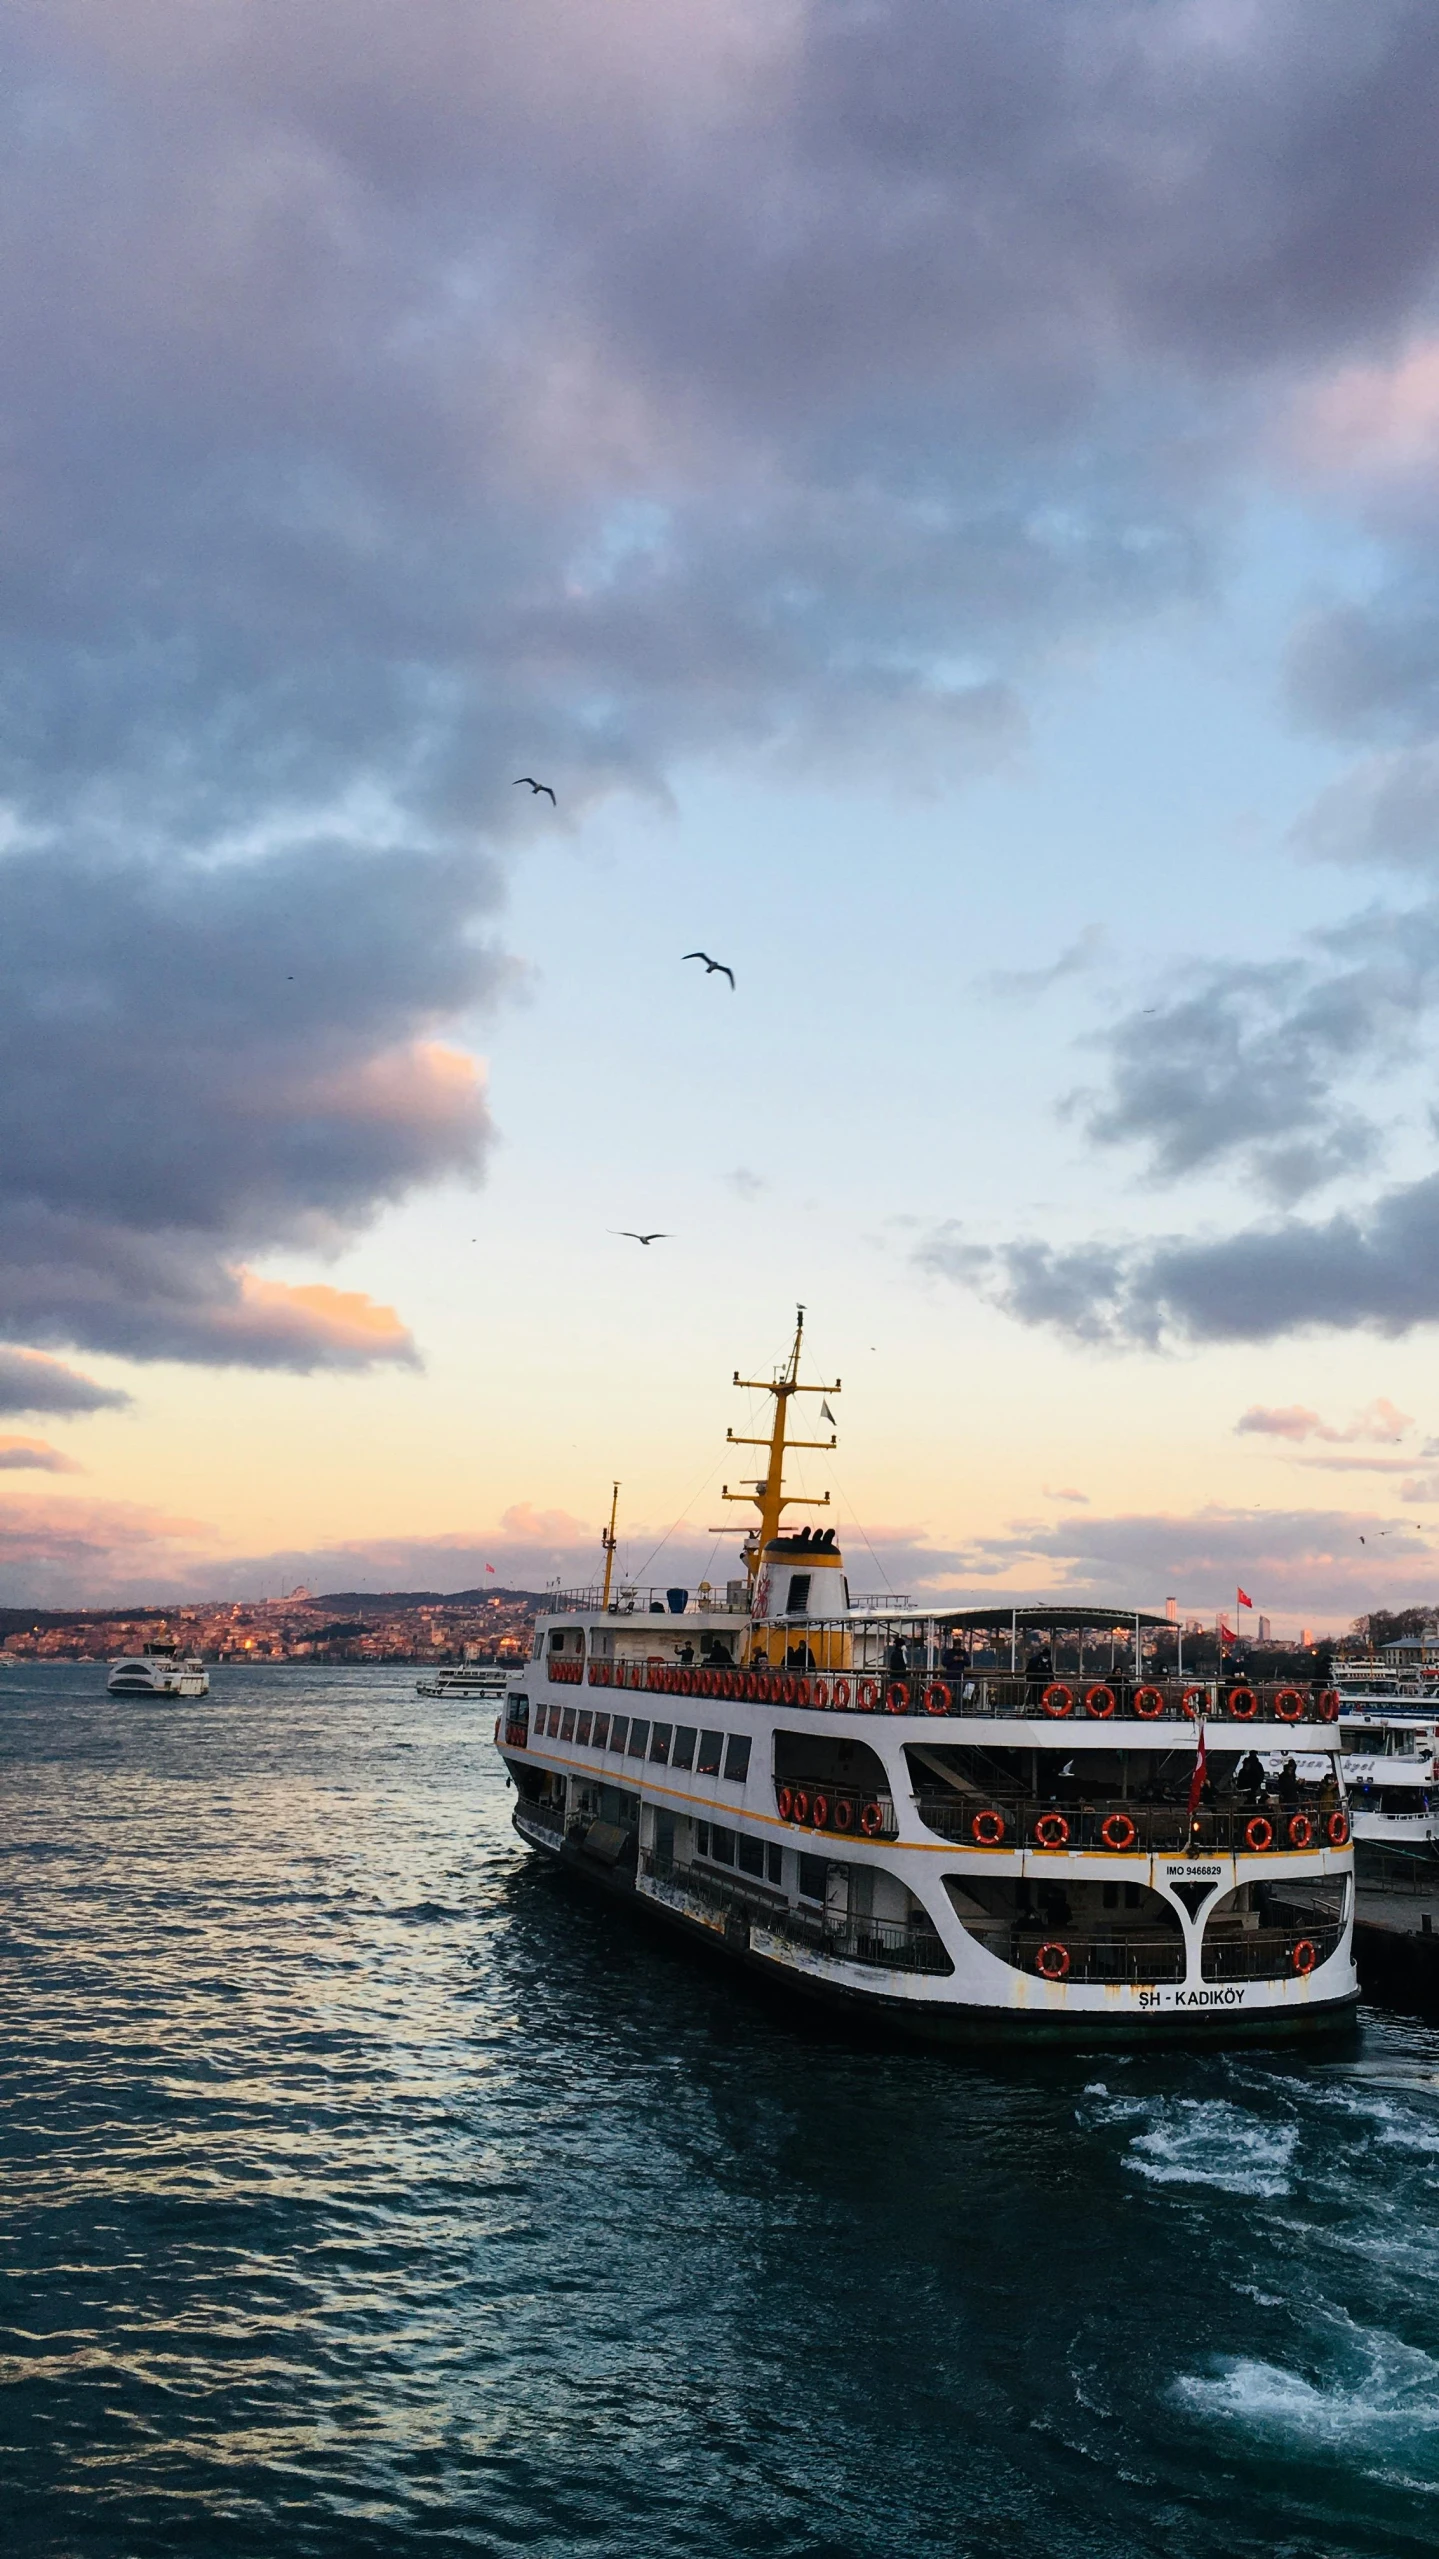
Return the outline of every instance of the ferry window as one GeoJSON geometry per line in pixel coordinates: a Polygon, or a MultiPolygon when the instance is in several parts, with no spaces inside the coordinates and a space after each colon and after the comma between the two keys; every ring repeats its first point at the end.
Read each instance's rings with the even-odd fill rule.
{"type": "Polygon", "coordinates": [[[649,1756],[652,1762],[664,1763],[668,1760],[673,1729],[670,1724],[656,1722],[652,1728],[649,1756]]]}
{"type": "Polygon", "coordinates": [[[751,1749],[750,1737],[746,1735],[729,1735],[726,1746],[723,1773],[725,1779],[732,1782],[743,1782],[747,1776],[751,1749]]]}
{"type": "Polygon", "coordinates": [[[589,1745],[591,1737],[591,1716],[588,1711],[578,1712],[576,1726],[576,1741],[582,1745],[589,1745]]]}
{"type": "Polygon", "coordinates": [[[699,1738],[699,1750],[696,1764],[698,1773],[707,1774],[719,1774],[724,1735],[717,1731],[702,1731],[699,1738]]]}
{"type": "Polygon", "coordinates": [[[544,1648],[544,1639],[542,1631],[537,1629],[533,1640],[531,1658],[537,1660],[541,1658],[544,1648]]]}
{"type": "Polygon", "coordinates": [[[609,1748],[612,1753],[623,1753],[626,1745],[627,1727],[627,1718],[620,1716],[615,1716],[612,1723],[609,1742],[609,1748]]]}
{"type": "Polygon", "coordinates": [[[594,1718],[593,1733],[593,1744],[596,1749],[604,1749],[608,1740],[609,1722],[608,1713],[597,1713],[594,1718]]]}
{"type": "Polygon", "coordinates": [[[785,1614],[803,1614],[808,1608],[812,1577],[810,1574],[793,1574],[790,1578],[785,1614]]]}
{"type": "Polygon", "coordinates": [[[708,1857],[710,1852],[709,1842],[710,1836],[708,1823],[702,1821],[695,1824],[696,1852],[703,1857],[708,1857]]]}
{"type": "Polygon", "coordinates": [[[629,1755],[644,1757],[646,1750],[650,1726],[647,1719],[635,1719],[631,1721],[628,1749],[629,1755]]]}
{"type": "Polygon", "coordinates": [[[563,1630],[551,1629],[549,1637],[549,1648],[552,1653],[563,1652],[565,1639],[563,1630]]]}
{"type": "Polygon", "coordinates": [[[575,1731],[575,1709],[566,1707],[563,1711],[561,1730],[561,1738],[566,1741],[573,1740],[575,1731]]]}
{"type": "Polygon", "coordinates": [[[736,1861],[741,1871],[754,1877],[762,1879],[764,1874],[764,1842],[741,1834],[736,1839],[736,1861]]]}
{"type": "Polygon", "coordinates": [[[767,1874],[769,1882],[777,1887],[782,1884],[782,1868],[783,1852],[779,1844],[770,1844],[766,1849],[767,1874]]]}
{"type": "Polygon", "coordinates": [[[695,1745],[697,1736],[696,1728],[680,1726],[675,1730],[670,1763],[675,1768],[689,1769],[693,1767],[695,1745]]]}
{"type": "Polygon", "coordinates": [[[543,1735],[547,1728],[547,1707],[541,1705],[536,1711],[534,1722],[534,1730],[537,1735],[543,1735]]]}
{"type": "Polygon", "coordinates": [[[731,1866],[735,1863],[736,1837],[732,1831],[717,1824],[711,1826],[711,1856],[717,1862],[731,1866]]]}
{"type": "Polygon", "coordinates": [[[799,1894],[802,1898],[822,1902],[826,1896],[826,1861],[821,1858],[801,1854],[798,1859],[799,1876],[798,1883],[799,1894]]]}

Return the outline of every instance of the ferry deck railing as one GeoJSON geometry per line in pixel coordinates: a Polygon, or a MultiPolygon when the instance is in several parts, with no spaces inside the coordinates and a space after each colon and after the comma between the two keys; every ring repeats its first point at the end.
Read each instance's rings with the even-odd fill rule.
{"type": "Polygon", "coordinates": [[[1121,1854],[1228,1854],[1313,1853],[1316,1849],[1348,1847],[1351,1827],[1345,1807],[1336,1800],[1312,1804],[1269,1803],[1200,1808],[1192,1818],[1185,1803],[1150,1803],[1117,1797],[1079,1804],[1006,1797],[925,1794],[915,1797],[917,1814],[928,1830],[969,1847],[1121,1854]]]}
{"type": "Polygon", "coordinates": [[[940,1975],[951,1973],[953,1965],[936,1931],[920,1922],[897,1922],[830,1913],[821,1906],[794,1905],[754,1887],[716,1875],[710,1869],[651,1850],[641,1851],[640,1873],[648,1878],[675,1885],[735,1917],[742,1925],[756,1924],[789,1942],[834,1959],[888,1970],[940,1975]]]}
{"type": "Polygon", "coordinates": [[[1070,1984],[1171,1984],[1184,1980],[1187,1950],[1178,1929],[1164,1935],[1117,1932],[1110,1934],[1082,1934],[1060,1922],[1045,1926],[999,1923],[988,1926],[965,1919],[966,1933],[1014,1969],[1070,1984]]]}
{"type": "Polygon", "coordinates": [[[1338,1950],[1344,1935],[1343,1922],[1324,1921],[1283,1926],[1263,1926],[1249,1931],[1233,1930],[1229,1922],[1206,1931],[1201,1948],[1201,1971],[1204,1981],[1217,1983],[1301,1977],[1317,1969],[1338,1950]]]}
{"type": "Polygon", "coordinates": [[[1194,1727],[1200,1720],[1244,1726],[1334,1723],[1340,1713],[1337,1693],[1291,1683],[1238,1683],[1052,1679],[1019,1673],[967,1674],[877,1669],[814,1670],[791,1666],[696,1663],[601,1657],[567,1663],[562,1674],[551,1665],[551,1676],[576,1681],[582,1669],[590,1687],[623,1689],[699,1701],[743,1701],[851,1716],[902,1715],[937,1721],[956,1718],[1030,1718],[1068,1728],[1102,1727],[1113,1720],[1194,1727]]]}

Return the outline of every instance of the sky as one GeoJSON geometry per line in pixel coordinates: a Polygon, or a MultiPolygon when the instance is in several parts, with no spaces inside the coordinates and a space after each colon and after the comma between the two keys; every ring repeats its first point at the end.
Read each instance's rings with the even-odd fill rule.
{"type": "Polygon", "coordinates": [[[1232,1605],[1240,1585],[1283,1630],[1439,1596],[1439,194],[1439,24],[1421,0],[608,0],[415,0],[0,2],[0,1260],[0,1600],[40,1604],[589,1578],[616,1477],[626,1571],[665,1582],[733,1573],[740,1432],[804,1302],[815,1377],[841,1380],[837,1459],[803,1459],[803,1488],[832,1494],[856,1590],[1232,1605]]]}

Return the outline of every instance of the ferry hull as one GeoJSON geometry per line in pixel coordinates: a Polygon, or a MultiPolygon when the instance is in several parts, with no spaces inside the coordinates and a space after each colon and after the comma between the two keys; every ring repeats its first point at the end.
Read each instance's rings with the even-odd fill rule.
{"type": "Polygon", "coordinates": [[[738,1913],[705,1921],[652,1892],[639,1890],[632,1873],[604,1864],[570,1840],[544,1840],[516,1809],[512,1824],[521,1840],[576,1883],[662,1926],[704,1956],[738,1966],[773,1991],[845,2018],[852,2030],[934,2047],[1055,2046],[1090,2049],[1221,2042],[1270,2043],[1346,2033],[1354,2027],[1360,1994],[1355,1988],[1336,1996],[1247,2006],[1234,1987],[1220,1985],[1176,1994],[1185,2004],[1137,2012],[1133,2004],[1102,2009],[1001,2007],[957,2000],[895,1996],[873,1986],[848,1983],[755,1946],[756,1930],[738,1913]]]}

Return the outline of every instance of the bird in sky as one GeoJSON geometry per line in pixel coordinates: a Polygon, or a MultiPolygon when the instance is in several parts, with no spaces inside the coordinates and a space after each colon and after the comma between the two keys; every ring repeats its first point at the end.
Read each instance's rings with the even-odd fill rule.
{"type": "Polygon", "coordinates": [[[733,970],[728,965],[715,960],[702,950],[696,950],[683,955],[684,960],[697,959],[703,960],[706,966],[707,974],[720,973],[728,977],[733,993],[736,984],[733,970]]]}
{"type": "Polygon", "coordinates": [[[637,1241],[646,1247],[656,1240],[667,1240],[668,1231],[658,1230],[643,1234],[633,1230],[607,1230],[614,1235],[637,1241]]]}
{"type": "Polygon", "coordinates": [[[534,795],[545,793],[550,797],[553,805],[557,807],[556,795],[551,787],[530,776],[517,777],[512,787],[519,787],[527,783],[534,795]]]}

